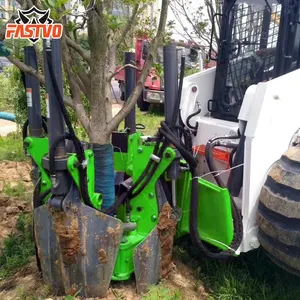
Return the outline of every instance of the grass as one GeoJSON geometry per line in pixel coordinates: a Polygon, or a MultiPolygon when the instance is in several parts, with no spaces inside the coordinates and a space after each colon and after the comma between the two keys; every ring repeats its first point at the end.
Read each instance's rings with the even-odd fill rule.
{"type": "MultiPolygon", "coordinates": [[[[175,247],[175,256],[180,258],[184,263],[191,266],[196,272],[197,279],[205,286],[209,294],[210,300],[277,300],[282,299],[289,300],[300,299],[300,291],[299,278],[291,275],[278,267],[271,261],[266,256],[262,250],[249,252],[231,261],[223,261],[209,260],[198,256],[196,260],[194,255],[192,257],[190,252],[196,252],[186,242],[175,247]]],[[[29,261],[30,256],[34,255],[34,248],[31,231],[31,215],[21,215],[18,221],[18,232],[10,236],[5,240],[3,249],[0,255],[0,279],[9,276],[29,261]]],[[[16,134],[12,134],[5,138],[0,138],[0,159],[17,160],[26,160],[22,146],[22,141],[20,135],[16,134]]],[[[136,123],[145,125],[146,129],[141,131],[146,135],[151,135],[155,134],[158,127],[163,118],[163,113],[155,107],[146,114],[141,113],[139,109],[136,110],[136,123]]],[[[172,300],[181,299],[181,291],[168,289],[160,285],[154,287],[142,298],[145,300],[152,300],[161,299],[172,300]]],[[[24,186],[21,185],[13,188],[9,185],[5,187],[5,193],[17,197],[24,193],[24,186]]],[[[65,300],[74,300],[73,296],[66,296],[65,300]]],[[[116,299],[122,299],[122,295],[117,295],[116,299]]],[[[124,128],[124,123],[120,125],[119,129],[124,128]]]]}
{"type": "Polygon", "coordinates": [[[24,183],[25,182],[19,181],[16,186],[12,186],[11,183],[5,183],[3,190],[3,194],[7,195],[7,196],[15,198],[24,199],[24,196],[27,200],[28,196],[27,198],[28,195],[30,199],[31,197],[31,190],[29,193],[24,184],[24,183]]]}
{"type": "MultiPolygon", "coordinates": [[[[155,135],[155,134],[160,126],[160,122],[165,119],[164,118],[164,114],[161,107],[159,106],[150,106],[150,110],[146,113],[142,113],[137,107],[136,110],[136,125],[140,124],[145,126],[145,129],[139,130],[141,129],[137,129],[137,131],[141,131],[144,135],[155,135]]],[[[125,121],[121,122],[119,126],[119,130],[123,130],[124,128],[124,122],[125,121]]]]}
{"type": "Polygon", "coordinates": [[[238,258],[234,258],[230,261],[223,261],[211,260],[203,258],[199,258],[199,254],[195,252],[189,243],[185,242],[182,245],[175,248],[175,256],[179,257],[184,263],[189,265],[196,270],[197,276],[207,289],[210,295],[210,300],[278,300],[284,299],[289,300],[300,299],[300,293],[299,278],[288,273],[276,266],[265,254],[262,250],[253,251],[242,255],[238,258]]]}
{"type": "Polygon", "coordinates": [[[32,214],[20,214],[17,223],[17,232],[8,236],[4,241],[4,246],[0,253],[0,280],[6,278],[14,273],[29,262],[30,257],[34,255],[35,251],[32,233],[32,214]]]}
{"type": "Polygon", "coordinates": [[[172,290],[168,288],[158,285],[150,288],[149,292],[141,299],[146,300],[156,300],[160,299],[169,300],[179,300],[182,298],[181,295],[181,291],[178,289],[172,290]]]}
{"type": "Polygon", "coordinates": [[[6,137],[1,137],[0,135],[0,161],[2,160],[19,161],[23,161],[27,159],[23,149],[23,144],[22,140],[21,135],[20,133],[11,133],[6,137]]]}

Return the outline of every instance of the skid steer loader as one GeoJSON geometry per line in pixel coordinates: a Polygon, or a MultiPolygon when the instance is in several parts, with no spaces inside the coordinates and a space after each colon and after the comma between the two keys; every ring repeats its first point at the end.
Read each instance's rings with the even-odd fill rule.
{"type": "MultiPolygon", "coordinates": [[[[44,279],[57,295],[78,293],[81,297],[105,297],[111,281],[123,281],[135,276],[137,293],[145,292],[151,284],[155,284],[170,271],[173,240],[188,235],[197,249],[206,256],[217,259],[232,257],[262,246],[276,263],[291,272],[300,272],[299,237],[299,177],[300,151],[298,147],[297,132],[300,127],[298,116],[300,102],[297,98],[300,75],[299,36],[299,16],[300,4],[296,1],[247,1],[225,0],[221,17],[220,39],[216,67],[183,78],[185,57],[181,59],[180,79],[178,84],[176,45],[164,45],[165,118],[155,136],[144,136],[135,122],[134,109],[125,119],[125,129],[113,132],[115,183],[115,203],[107,208],[105,193],[94,188],[97,184],[95,147],[77,139],[63,101],[60,40],[44,40],[44,63],[48,111],[46,120],[41,117],[38,82],[31,76],[26,74],[28,106],[28,122],[24,127],[24,146],[39,171],[33,197],[34,209],[34,227],[37,261],[44,279]]],[[[129,97],[135,85],[135,69],[126,68],[125,99],[129,97]]],[[[26,47],[26,64],[37,69],[37,60],[33,47],[26,47]]],[[[126,53],[126,60],[135,61],[134,53],[126,53]]]]}

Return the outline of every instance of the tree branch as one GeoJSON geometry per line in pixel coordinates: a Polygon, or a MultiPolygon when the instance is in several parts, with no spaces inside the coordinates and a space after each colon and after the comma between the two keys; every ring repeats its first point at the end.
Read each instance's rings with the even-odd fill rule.
{"type": "Polygon", "coordinates": [[[130,64],[125,64],[125,65],[121,67],[115,72],[110,76],[109,76],[107,80],[108,80],[109,83],[113,78],[113,77],[119,73],[119,72],[127,67],[130,67],[140,71],[142,70],[134,65],[130,64]]]}
{"type": "Polygon", "coordinates": [[[138,14],[139,8],[139,3],[138,3],[134,6],[133,11],[131,16],[128,20],[127,23],[124,28],[120,35],[120,37],[117,41],[116,43],[116,47],[117,49],[124,40],[126,36],[136,21],[136,18],[138,14]]]}
{"type": "Polygon", "coordinates": [[[42,74],[46,74],[44,72],[44,67],[43,58],[41,53],[39,49],[38,48],[37,44],[35,44],[33,45],[36,52],[39,65],[41,67],[42,73],[42,74]]]}
{"type": "Polygon", "coordinates": [[[42,75],[36,70],[22,62],[18,59],[11,55],[7,57],[7,59],[22,71],[31,75],[32,75],[37,78],[40,83],[41,84],[45,85],[45,79],[43,75],[42,75]]]}
{"type": "Polygon", "coordinates": [[[135,105],[137,100],[141,93],[145,82],[153,63],[153,59],[156,54],[158,46],[162,44],[164,36],[167,19],[169,0],[162,0],[161,9],[160,19],[158,29],[156,35],[151,44],[149,54],[146,60],[139,79],[136,86],[131,95],[122,108],[107,125],[106,134],[110,134],[128,114],[135,105]]]}
{"type": "Polygon", "coordinates": [[[67,45],[73,49],[89,64],[91,64],[91,59],[89,51],[88,51],[83,48],[78,44],[70,38],[66,36],[66,41],[67,45]]]}
{"type": "Polygon", "coordinates": [[[90,125],[88,116],[86,112],[82,103],[80,91],[80,89],[76,81],[76,76],[72,70],[72,68],[71,63],[72,63],[68,47],[65,38],[63,38],[62,41],[62,56],[64,68],[67,75],[72,95],[72,104],[75,111],[79,120],[87,132],[91,131],[90,130],[90,125]]]}

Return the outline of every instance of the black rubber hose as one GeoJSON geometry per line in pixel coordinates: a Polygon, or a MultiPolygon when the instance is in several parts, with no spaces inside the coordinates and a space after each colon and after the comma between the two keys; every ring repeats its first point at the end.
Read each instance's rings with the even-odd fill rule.
{"type": "MultiPolygon", "coordinates": [[[[233,216],[234,228],[234,239],[229,247],[230,249],[226,251],[218,252],[212,252],[206,248],[199,237],[198,227],[198,178],[196,168],[191,170],[193,176],[192,185],[191,205],[190,212],[190,233],[193,241],[196,246],[208,257],[213,258],[226,259],[232,257],[232,249],[236,250],[239,246],[242,240],[243,236],[243,230],[242,217],[232,197],[230,197],[231,203],[231,207],[233,216]]],[[[240,135],[236,136],[229,136],[217,137],[210,140],[209,141],[206,146],[205,153],[206,158],[210,173],[211,172],[217,172],[213,160],[213,148],[218,145],[227,147],[229,146],[234,149],[236,148],[236,145],[224,144],[218,141],[225,139],[239,139],[240,135]]],[[[219,186],[224,188],[225,185],[216,173],[214,177],[219,185],[219,186]]]]}
{"type": "Polygon", "coordinates": [[[58,99],[58,103],[62,113],[68,129],[70,134],[74,136],[76,135],[71,123],[68,113],[63,101],[63,98],[60,92],[56,78],[55,73],[53,69],[52,58],[52,51],[46,51],[46,56],[48,65],[49,73],[49,74],[51,78],[53,88],[56,95],[58,99]]]}
{"type": "Polygon", "coordinates": [[[182,157],[187,161],[191,168],[196,168],[197,166],[197,161],[194,157],[190,151],[186,150],[185,146],[179,141],[169,128],[165,122],[162,122],[161,126],[163,127],[161,129],[160,127],[160,132],[169,142],[175,146],[177,150],[181,153],[182,157]]]}
{"type": "Polygon", "coordinates": [[[233,166],[233,158],[237,150],[237,147],[233,149],[230,154],[229,161],[229,165],[231,169],[233,166]]]}
{"type": "MultiPolygon", "coordinates": [[[[159,165],[159,163],[155,163],[154,167],[151,170],[147,175],[142,184],[136,187],[132,187],[129,194],[129,198],[133,198],[137,196],[143,191],[146,186],[150,181],[157,169],[159,165]],[[137,189],[137,190],[134,189],[138,188],[137,189]]],[[[157,156],[160,157],[164,154],[163,153],[167,146],[165,143],[163,143],[157,156]]]]}
{"type": "MultiPolygon", "coordinates": [[[[24,142],[24,139],[28,136],[28,132],[29,120],[27,119],[23,125],[22,130],[22,136],[24,142]]],[[[42,116],[42,125],[43,129],[46,134],[48,133],[47,123],[44,116],[42,116]]]]}
{"type": "Polygon", "coordinates": [[[213,154],[213,149],[216,145],[217,141],[225,139],[238,139],[241,137],[238,135],[236,136],[230,136],[216,137],[208,141],[205,148],[205,156],[208,167],[210,172],[214,172],[212,174],[215,179],[217,183],[220,187],[225,188],[226,186],[216,172],[217,171],[216,167],[214,163],[213,154]]]}
{"type": "MultiPolygon", "coordinates": [[[[53,68],[52,59],[52,51],[46,51],[46,56],[48,65],[49,73],[52,83],[53,88],[58,100],[59,105],[69,132],[66,136],[73,141],[79,163],[78,172],[79,170],[79,181],[80,189],[83,200],[85,204],[91,207],[95,208],[92,203],[89,196],[87,182],[87,175],[86,168],[83,168],[82,164],[85,158],[84,150],[82,144],[76,136],[75,132],[72,126],[68,113],[64,104],[63,98],[60,92],[56,78],[53,68]]],[[[50,169],[54,168],[54,163],[53,156],[55,153],[55,147],[51,146],[49,153],[50,157],[49,158],[49,165],[50,169]]],[[[53,143],[57,146],[58,140],[63,137],[60,137],[53,143]]]]}
{"type": "MultiPolygon", "coordinates": [[[[142,192],[145,187],[149,182],[157,169],[159,164],[150,159],[146,167],[138,179],[129,190],[130,191],[126,191],[119,196],[117,202],[112,206],[101,212],[103,212],[107,214],[115,213],[120,205],[124,203],[127,199],[129,200],[137,196],[142,192]]],[[[158,132],[158,135],[156,143],[153,152],[153,154],[158,156],[162,155],[163,152],[165,148],[165,146],[159,147],[163,138],[158,132]]]]}
{"type": "MultiPolygon", "coordinates": [[[[134,184],[130,190],[131,192],[132,193],[138,186],[146,177],[150,170],[150,169],[154,167],[154,164],[158,165],[154,161],[150,159],[147,164],[146,167],[142,173],[134,184]]],[[[153,152],[154,155],[157,155],[161,141],[162,137],[159,133],[158,136],[158,138],[155,145],[153,152]]]]}
{"type": "Polygon", "coordinates": [[[191,125],[190,122],[191,119],[197,115],[201,113],[201,108],[199,107],[197,111],[191,114],[187,117],[186,122],[187,125],[191,130],[195,131],[194,135],[196,135],[199,125],[199,124],[197,121],[195,125],[191,125]]]}
{"type": "Polygon", "coordinates": [[[243,167],[244,159],[244,155],[245,139],[246,139],[245,135],[242,135],[238,146],[236,152],[233,164],[234,169],[230,172],[230,175],[228,179],[227,186],[228,189],[231,195],[238,197],[240,193],[243,184],[243,180],[244,176],[243,177],[244,169],[244,165],[243,167]],[[241,167],[236,167],[236,166],[240,166],[241,167]]]}
{"type": "MultiPolygon", "coordinates": [[[[84,203],[89,206],[94,208],[94,207],[90,199],[88,192],[87,180],[87,176],[86,169],[82,167],[83,158],[82,160],[82,155],[77,155],[77,156],[79,163],[78,169],[79,173],[79,182],[81,195],[84,203]],[[79,157],[81,158],[81,162],[80,162],[79,157]]],[[[75,146],[76,153],[81,152],[79,149],[76,149],[78,143],[74,142],[77,140],[81,144],[75,135],[75,137],[69,134],[70,133],[65,133],[64,135],[58,136],[56,140],[55,139],[51,148],[50,147],[49,156],[49,168],[50,176],[54,174],[55,174],[55,150],[58,143],[62,140],[69,139],[67,140],[72,140],[75,146]]]]}

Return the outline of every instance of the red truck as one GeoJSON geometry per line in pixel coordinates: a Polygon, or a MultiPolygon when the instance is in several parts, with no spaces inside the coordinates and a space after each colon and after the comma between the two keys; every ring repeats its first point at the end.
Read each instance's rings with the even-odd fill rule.
{"type": "MultiPolygon", "coordinates": [[[[164,92],[162,86],[160,77],[157,74],[156,69],[152,68],[147,78],[145,83],[143,92],[138,100],[138,107],[143,111],[147,111],[150,103],[164,103],[164,92]]],[[[142,69],[146,59],[147,55],[147,40],[137,39],[135,47],[136,59],[136,66],[140,69],[142,69]]],[[[115,75],[115,80],[118,81],[121,92],[121,100],[124,100],[124,89],[125,71],[123,68],[119,73],[115,75]]],[[[139,77],[141,72],[137,69],[137,78],[139,77]]],[[[117,66],[116,70],[120,69],[121,66],[117,66]]]]}
{"type": "MultiPolygon", "coordinates": [[[[141,111],[147,111],[150,104],[164,104],[164,93],[163,78],[160,78],[155,68],[152,68],[149,73],[145,83],[143,91],[137,102],[138,106],[141,111]]],[[[179,59],[178,59],[180,65],[180,57],[184,53],[186,56],[186,68],[195,68],[199,67],[199,57],[201,54],[200,47],[192,43],[178,42],[177,45],[182,51],[178,51],[179,59]]],[[[136,61],[136,66],[140,69],[142,69],[148,54],[149,40],[140,38],[138,38],[135,45],[136,61]]],[[[124,100],[124,90],[125,70],[123,69],[113,77],[118,81],[121,92],[121,100],[124,100]]],[[[163,55],[162,48],[159,48],[158,50],[156,63],[163,64],[163,55]]],[[[137,70],[137,79],[140,74],[140,70],[137,70]]],[[[117,66],[116,71],[121,68],[121,66],[117,66]]],[[[179,64],[178,69],[181,69],[179,64]]]]}

